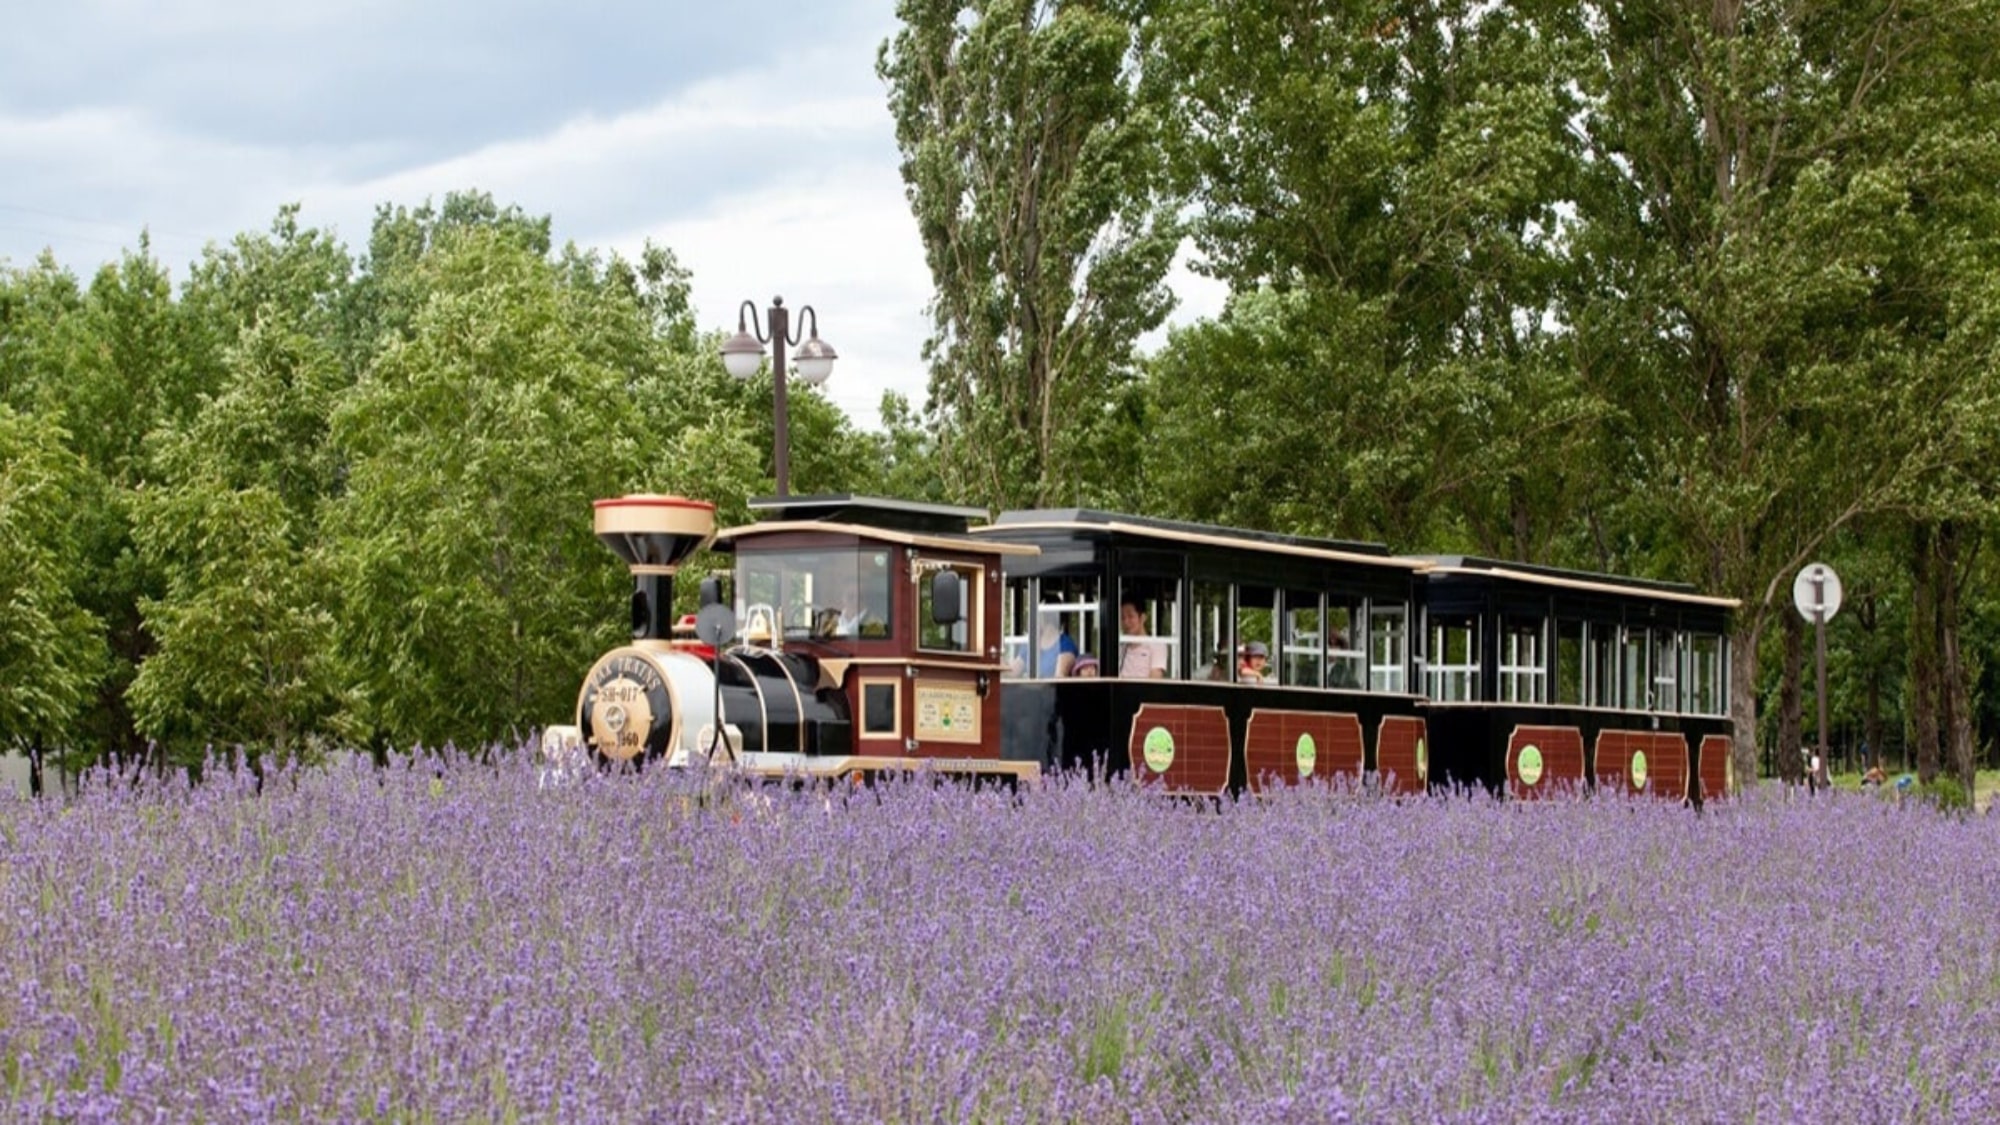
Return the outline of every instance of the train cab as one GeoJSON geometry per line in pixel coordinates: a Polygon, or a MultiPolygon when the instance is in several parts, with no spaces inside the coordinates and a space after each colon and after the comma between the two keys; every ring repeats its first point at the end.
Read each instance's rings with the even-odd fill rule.
{"type": "Polygon", "coordinates": [[[1433,769],[1440,783],[1478,785],[1520,800],[1587,788],[1699,802],[1731,791],[1728,638],[1733,600],[1700,595],[1689,586],[1457,556],[1430,557],[1423,578],[1422,686],[1435,747],[1433,769]]]}
{"type": "Polygon", "coordinates": [[[773,704],[788,715],[811,700],[825,716],[809,726],[820,737],[790,744],[767,737],[760,746],[747,741],[735,755],[737,766],[755,773],[861,773],[918,767],[944,773],[1028,777],[1039,774],[1038,762],[1001,762],[1001,578],[1005,560],[1034,555],[1033,547],[974,539],[966,531],[977,509],[844,495],[771,500],[751,505],[763,519],[716,535],[716,549],[733,553],[735,641],[721,664],[724,691],[737,688],[737,703],[725,709],[767,733],[785,725],[772,719],[773,704]],[[742,671],[761,663],[786,667],[796,703],[783,692],[751,691],[742,671]]]}

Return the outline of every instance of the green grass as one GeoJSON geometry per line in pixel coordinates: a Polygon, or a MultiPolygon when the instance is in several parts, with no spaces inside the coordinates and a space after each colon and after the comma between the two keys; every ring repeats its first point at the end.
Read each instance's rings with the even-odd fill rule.
{"type": "MultiPolygon", "coordinates": [[[[1983,815],[1991,806],[1996,796],[2000,794],[2000,769],[1986,769],[1976,771],[1973,798],[1975,810],[1983,815]]],[[[1856,772],[1832,775],[1832,781],[1835,787],[1841,789],[1861,789],[1862,773],[1856,772]]],[[[1896,778],[1902,775],[1902,771],[1893,771],[1888,774],[1889,783],[1893,785],[1896,778]]]]}

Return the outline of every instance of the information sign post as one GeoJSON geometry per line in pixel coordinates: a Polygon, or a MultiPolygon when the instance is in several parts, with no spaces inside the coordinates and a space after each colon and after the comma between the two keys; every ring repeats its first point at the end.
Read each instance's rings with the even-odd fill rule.
{"type": "Polygon", "coordinates": [[[1842,599],[1842,587],[1838,576],[1832,568],[1822,563],[1812,563],[1801,570],[1795,579],[1793,590],[1795,605],[1801,614],[1815,625],[1816,673],[1818,712],[1817,722],[1818,753],[1814,755],[1808,778],[1809,786],[1815,788],[1822,783],[1821,771],[1829,768],[1828,703],[1827,693],[1825,623],[1839,610],[1842,599]]]}

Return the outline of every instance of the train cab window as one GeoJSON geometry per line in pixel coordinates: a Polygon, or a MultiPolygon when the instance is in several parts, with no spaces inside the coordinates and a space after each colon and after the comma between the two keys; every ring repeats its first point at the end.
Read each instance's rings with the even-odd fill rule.
{"type": "Polygon", "coordinates": [[[1190,622],[1190,639],[1195,679],[1220,682],[1232,680],[1236,666],[1233,655],[1231,588],[1227,583],[1196,581],[1192,587],[1190,622]]]}
{"type": "Polygon", "coordinates": [[[1131,579],[1121,581],[1118,630],[1117,675],[1126,678],[1161,678],[1182,676],[1179,628],[1179,583],[1169,579],[1131,579]]]}
{"type": "Polygon", "coordinates": [[[1726,713],[1726,649],[1723,638],[1714,634],[1690,634],[1689,643],[1688,711],[1705,715],[1720,715],[1726,713]]]}
{"type": "MultiPolygon", "coordinates": [[[[1358,690],[1363,684],[1369,654],[1362,647],[1369,635],[1364,629],[1365,604],[1361,599],[1330,594],[1326,613],[1327,687],[1358,690]]],[[[1401,670],[1407,655],[1406,647],[1397,642],[1393,659],[1396,670],[1396,687],[1374,689],[1401,691],[1401,670]]]]}
{"type": "Polygon", "coordinates": [[[1426,693],[1431,699],[1442,702],[1464,702],[1478,700],[1479,654],[1479,618],[1468,614],[1440,614],[1429,619],[1427,640],[1425,681],[1426,693]]]}
{"type": "Polygon", "coordinates": [[[911,574],[917,588],[918,612],[918,649],[957,653],[978,652],[982,642],[981,610],[984,602],[984,567],[966,563],[918,558],[913,564],[911,574]],[[935,575],[942,570],[952,570],[959,575],[962,604],[956,608],[956,620],[949,624],[940,624],[936,619],[936,607],[933,601],[935,575]]]}
{"type": "Polygon", "coordinates": [[[1409,691],[1406,674],[1409,662],[1409,636],[1407,607],[1400,603],[1387,604],[1373,603],[1367,616],[1369,673],[1368,686],[1369,691],[1401,694],[1409,691]]]}
{"type": "Polygon", "coordinates": [[[1651,644],[1651,693],[1648,709],[1658,711],[1675,711],[1683,708],[1679,693],[1679,635],[1671,630],[1655,629],[1650,632],[1651,644]]]}
{"type": "Polygon", "coordinates": [[[862,681],[862,728],[864,734],[895,737],[901,734],[899,718],[901,683],[896,680],[862,681]]]}
{"type": "Polygon", "coordinates": [[[1543,619],[1507,616],[1501,619],[1499,639],[1498,685],[1500,701],[1516,703],[1546,703],[1545,624],[1543,619]]]}
{"type": "Polygon", "coordinates": [[[1276,663],[1284,684],[1317,687],[1324,684],[1324,611],[1318,592],[1286,590],[1283,595],[1284,609],[1279,622],[1281,635],[1276,663]]]}
{"type": "Polygon", "coordinates": [[[735,585],[739,598],[738,617],[741,638],[753,644],[768,644],[784,640],[829,639],[882,639],[893,634],[890,555],[885,549],[846,547],[835,549],[743,552],[739,555],[735,585]]]}
{"type": "Polygon", "coordinates": [[[1620,689],[1617,705],[1628,710],[1643,710],[1649,708],[1650,673],[1648,667],[1648,632],[1642,627],[1620,629],[1619,678],[1620,689]]]}

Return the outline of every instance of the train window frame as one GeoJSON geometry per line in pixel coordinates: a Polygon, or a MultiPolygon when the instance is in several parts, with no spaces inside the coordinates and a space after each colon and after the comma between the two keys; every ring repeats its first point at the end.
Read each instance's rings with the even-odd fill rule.
{"type": "Polygon", "coordinates": [[[1276,664],[1283,683],[1314,688],[1325,686],[1326,657],[1324,597],[1319,591],[1287,590],[1280,592],[1283,602],[1279,625],[1281,634],[1276,664]]]}
{"type": "Polygon", "coordinates": [[[1075,643],[1077,659],[1097,657],[1101,586],[1095,575],[1075,578],[1009,576],[1003,584],[1002,677],[1013,681],[1058,678],[1041,676],[1038,627],[1041,616],[1053,614],[1075,643]]]}
{"type": "Polygon", "coordinates": [[[1004,679],[1028,679],[1036,668],[1033,637],[1034,609],[1039,603],[1039,579],[1035,577],[1008,576],[1003,580],[1002,595],[1001,647],[1004,679]]]}
{"type": "Polygon", "coordinates": [[[1481,651],[1483,617],[1473,612],[1434,613],[1427,611],[1425,618],[1425,653],[1424,684],[1426,697],[1436,702],[1447,703],[1480,702],[1481,651]]]}
{"type": "Polygon", "coordinates": [[[1647,626],[1620,626],[1617,634],[1618,644],[1618,707],[1625,710],[1642,711],[1650,709],[1651,679],[1649,665],[1651,646],[1647,626]]]}
{"type": "Polygon", "coordinates": [[[1650,681],[1649,710],[1660,712],[1674,712],[1683,710],[1679,687],[1681,682],[1680,663],[1682,654],[1679,631],[1658,626],[1649,631],[1649,659],[1650,681]]]}
{"type": "Polygon", "coordinates": [[[1379,603],[1371,601],[1366,604],[1364,623],[1368,629],[1368,667],[1367,690],[1380,693],[1408,694],[1408,671],[1410,660],[1410,610],[1407,603],[1379,603]]]}
{"type": "Polygon", "coordinates": [[[1690,648],[1688,686],[1691,696],[1688,710],[1701,715],[1724,715],[1728,713],[1728,647],[1727,638],[1715,633],[1698,631],[1689,634],[1690,648]],[[1703,650],[1712,646],[1712,650],[1705,655],[1703,650]]]}
{"type": "Polygon", "coordinates": [[[1589,678],[1587,662],[1587,623],[1578,618],[1558,618],[1555,622],[1555,639],[1552,652],[1555,667],[1552,696],[1552,703],[1563,706],[1583,706],[1588,698],[1589,678]]]}
{"type": "Polygon", "coordinates": [[[894,595],[894,566],[887,549],[878,544],[769,548],[739,552],[731,578],[737,601],[738,640],[759,644],[758,627],[769,633],[761,638],[762,643],[811,640],[880,641],[894,637],[898,602],[894,595]],[[856,608],[866,615],[852,633],[820,634],[815,628],[816,618],[837,606],[821,598],[833,597],[822,589],[823,585],[851,581],[856,596],[856,608]],[[763,588],[767,581],[775,587],[768,591],[763,588]],[[873,562],[862,562],[872,552],[873,562]]]}
{"type": "Polygon", "coordinates": [[[1328,593],[1323,618],[1327,648],[1326,685],[1337,690],[1371,690],[1370,656],[1372,635],[1369,624],[1370,602],[1359,596],[1328,593]],[[1359,648],[1355,647],[1357,637],[1370,637],[1359,648]]]}
{"type": "Polygon", "coordinates": [[[919,554],[911,560],[909,573],[916,590],[915,649],[920,652],[959,656],[979,654],[984,648],[985,564],[919,554]],[[937,572],[949,569],[959,574],[965,602],[959,620],[948,626],[940,626],[932,619],[933,577],[937,572]],[[940,634],[949,644],[935,643],[940,634]]]}
{"type": "Polygon", "coordinates": [[[1235,645],[1230,651],[1230,678],[1233,682],[1266,685],[1277,683],[1277,664],[1270,660],[1270,653],[1278,648],[1277,624],[1279,591],[1276,587],[1256,584],[1239,583],[1235,586],[1234,603],[1234,625],[1235,645]],[[1245,647],[1254,641],[1266,645],[1266,679],[1244,679],[1243,672],[1245,647]]]}
{"type": "Polygon", "coordinates": [[[1235,641],[1233,626],[1236,616],[1235,589],[1230,583],[1196,578],[1190,585],[1189,610],[1190,655],[1187,676],[1198,681],[1225,682],[1233,679],[1235,667],[1233,656],[1235,641]]]}
{"type": "Polygon", "coordinates": [[[1166,657],[1161,676],[1151,678],[1187,679],[1189,663],[1182,650],[1180,613],[1184,583],[1176,578],[1134,576],[1120,578],[1117,601],[1116,638],[1117,666],[1111,675],[1124,677],[1123,658],[1127,646],[1138,644],[1157,645],[1165,649],[1166,657]],[[1151,632],[1143,634],[1129,634],[1123,631],[1122,606],[1129,601],[1140,609],[1151,632]],[[1168,632],[1160,632],[1163,619],[1168,632]]]}
{"type": "Polygon", "coordinates": [[[1502,614],[1498,626],[1496,667],[1498,702],[1541,705],[1547,702],[1547,673],[1546,669],[1548,624],[1546,617],[1531,617],[1520,614],[1502,614]]]}
{"type": "Polygon", "coordinates": [[[858,679],[857,696],[861,704],[858,737],[870,739],[883,738],[898,739],[902,737],[902,700],[903,682],[901,678],[878,677],[858,679]],[[870,689],[889,688],[888,704],[889,726],[885,729],[878,729],[870,724],[877,712],[874,701],[878,698],[870,689]]]}
{"type": "Polygon", "coordinates": [[[1619,639],[1619,625],[1591,621],[1585,623],[1585,653],[1586,705],[1599,708],[1617,708],[1619,704],[1619,656],[1621,649],[1619,639]]]}

